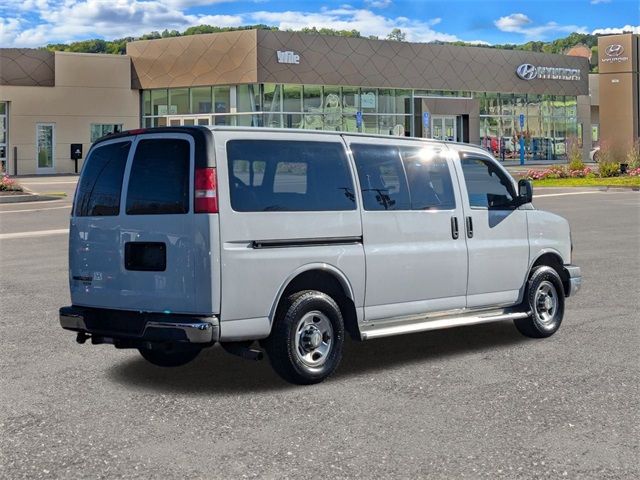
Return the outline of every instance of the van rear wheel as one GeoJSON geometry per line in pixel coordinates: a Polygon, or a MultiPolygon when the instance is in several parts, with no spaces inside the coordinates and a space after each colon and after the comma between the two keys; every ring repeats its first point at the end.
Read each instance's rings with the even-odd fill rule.
{"type": "Polygon", "coordinates": [[[201,349],[197,348],[182,350],[168,350],[157,349],[139,348],[138,350],[143,358],[154,365],[164,367],[176,367],[184,365],[190,362],[196,358],[200,352],[201,349]]]}
{"type": "Polygon", "coordinates": [[[532,313],[528,318],[514,320],[515,326],[523,335],[533,338],[545,338],[554,334],[559,328],[563,320],[565,299],[563,286],[559,275],[552,267],[542,266],[535,269],[531,275],[526,289],[522,307],[527,309],[532,313]]]}
{"type": "Polygon", "coordinates": [[[322,292],[309,290],[296,293],[287,298],[286,303],[279,311],[270,336],[264,343],[272,367],[284,379],[295,384],[314,384],[322,381],[334,372],[341,360],[344,337],[344,323],[340,308],[332,298],[322,292]]]}

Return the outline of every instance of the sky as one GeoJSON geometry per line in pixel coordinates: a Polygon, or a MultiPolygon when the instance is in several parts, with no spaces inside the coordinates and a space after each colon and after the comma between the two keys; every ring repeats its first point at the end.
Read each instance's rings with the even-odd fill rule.
{"type": "Polygon", "coordinates": [[[572,32],[591,33],[619,33],[623,30],[631,30],[640,34],[640,0],[446,0],[168,0],[0,0],[0,47],[38,47],[50,43],[67,42],[94,38],[113,39],[167,29],[182,31],[191,26],[202,24],[227,27],[261,23],[287,29],[310,27],[358,30],[365,36],[374,35],[384,38],[393,28],[400,28],[407,36],[407,40],[419,42],[460,40],[488,44],[511,43],[518,44],[533,40],[547,41],[563,37],[572,32]]]}

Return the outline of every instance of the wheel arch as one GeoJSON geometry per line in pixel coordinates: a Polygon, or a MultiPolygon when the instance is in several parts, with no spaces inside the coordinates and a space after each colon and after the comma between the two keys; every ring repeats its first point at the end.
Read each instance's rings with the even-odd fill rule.
{"type": "Polygon", "coordinates": [[[345,328],[351,337],[357,340],[361,339],[358,324],[354,290],[346,275],[339,269],[332,265],[324,263],[313,263],[300,267],[290,274],[280,287],[269,313],[269,320],[272,326],[275,319],[286,298],[293,293],[302,290],[316,290],[331,296],[338,304],[341,310],[345,324],[345,328]]]}
{"type": "Polygon", "coordinates": [[[551,249],[546,249],[541,251],[531,264],[527,276],[527,280],[529,279],[534,269],[542,265],[552,267],[560,277],[562,281],[565,296],[567,296],[570,289],[569,281],[569,276],[564,266],[564,262],[561,255],[557,250],[551,249]]]}

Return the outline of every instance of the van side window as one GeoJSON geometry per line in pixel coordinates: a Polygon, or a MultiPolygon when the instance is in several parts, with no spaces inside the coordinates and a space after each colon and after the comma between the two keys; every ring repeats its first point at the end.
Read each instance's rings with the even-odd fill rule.
{"type": "Polygon", "coordinates": [[[232,140],[227,143],[227,153],[229,170],[230,198],[233,210],[240,212],[296,211],[331,211],[352,210],[356,208],[353,182],[344,146],[335,142],[266,140],[232,140]]]}
{"type": "Polygon", "coordinates": [[[75,216],[117,216],[119,212],[123,177],[131,143],[127,141],[108,144],[94,149],[88,157],[80,179],[74,211],[75,216]]]}
{"type": "Polygon", "coordinates": [[[176,139],[149,139],[139,141],[135,152],[129,178],[126,203],[126,213],[130,215],[169,214],[183,214],[189,211],[190,144],[186,140],[176,139]]]}
{"type": "Polygon", "coordinates": [[[398,148],[389,145],[352,144],[350,146],[353,153],[362,192],[364,209],[369,211],[386,210],[410,210],[410,201],[408,188],[398,148]]]}
{"type": "Polygon", "coordinates": [[[469,199],[470,206],[477,208],[500,209],[513,209],[515,194],[511,180],[491,161],[483,159],[461,157],[461,163],[469,199]]]}
{"type": "Polygon", "coordinates": [[[400,147],[400,152],[404,165],[410,190],[411,206],[413,210],[449,210],[456,208],[454,191],[450,171],[446,159],[432,150],[419,147],[400,147]]]}

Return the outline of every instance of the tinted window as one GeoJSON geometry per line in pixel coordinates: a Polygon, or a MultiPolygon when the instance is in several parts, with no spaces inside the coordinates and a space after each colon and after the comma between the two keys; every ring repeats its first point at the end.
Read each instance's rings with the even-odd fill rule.
{"type": "Polygon", "coordinates": [[[87,159],[79,182],[75,207],[75,216],[114,216],[119,214],[120,200],[124,172],[131,142],[118,142],[99,147],[93,150],[87,159]]]}
{"type": "Polygon", "coordinates": [[[180,214],[187,213],[189,209],[189,185],[190,145],[186,140],[170,139],[151,139],[139,141],[134,155],[127,192],[126,209],[126,214],[180,214]]]}
{"type": "Polygon", "coordinates": [[[450,172],[446,160],[432,150],[416,147],[401,147],[400,152],[404,165],[408,182],[412,209],[417,210],[434,209],[438,210],[455,209],[455,197],[450,172]]]}
{"type": "Polygon", "coordinates": [[[234,210],[243,212],[280,211],[334,211],[355,209],[355,201],[353,184],[344,147],[337,143],[296,141],[254,140],[235,140],[227,142],[227,152],[230,175],[229,179],[231,204],[234,210]]]}
{"type": "Polygon", "coordinates": [[[410,210],[410,201],[407,184],[399,152],[397,147],[384,145],[351,144],[351,149],[353,153],[357,169],[363,197],[363,202],[365,210],[373,211],[378,210],[410,210]]]}
{"type": "Polygon", "coordinates": [[[512,209],[515,195],[511,179],[502,172],[492,161],[472,158],[462,158],[461,162],[470,205],[472,207],[512,209]]]}

